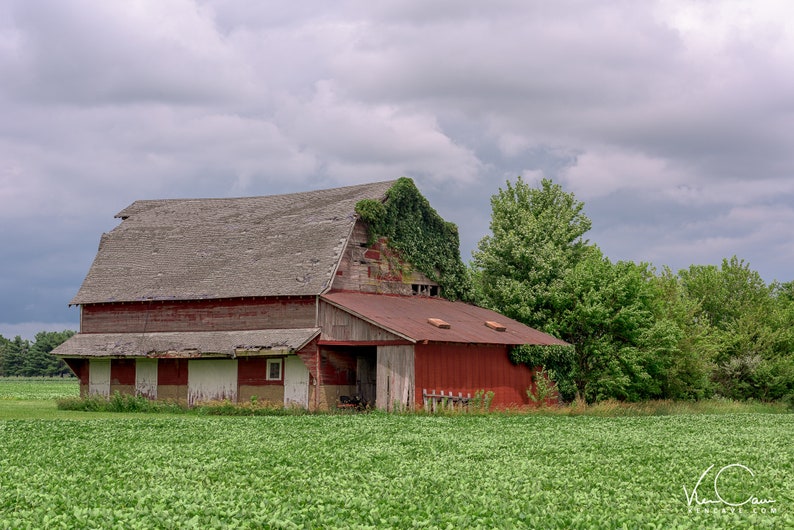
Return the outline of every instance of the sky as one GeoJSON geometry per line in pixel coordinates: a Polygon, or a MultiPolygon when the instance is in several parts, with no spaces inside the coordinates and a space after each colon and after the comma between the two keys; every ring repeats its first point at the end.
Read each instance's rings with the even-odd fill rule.
{"type": "Polygon", "coordinates": [[[678,270],[738,256],[768,282],[794,280],[794,24],[794,2],[776,1],[480,0],[288,1],[162,0],[3,0],[0,11],[0,334],[8,338],[79,327],[79,309],[69,306],[95,256],[101,234],[118,226],[114,215],[137,199],[271,195],[410,177],[442,217],[459,225],[462,259],[468,262],[479,240],[489,233],[490,197],[519,176],[531,184],[550,177],[583,203],[594,226],[586,237],[614,261],[630,260],[678,270]]]}

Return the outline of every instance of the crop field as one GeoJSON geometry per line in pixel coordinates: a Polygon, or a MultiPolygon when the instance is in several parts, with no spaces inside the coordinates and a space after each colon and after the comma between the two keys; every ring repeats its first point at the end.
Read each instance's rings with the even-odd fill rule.
{"type": "Polygon", "coordinates": [[[163,416],[148,414],[95,415],[75,412],[64,419],[0,419],[0,528],[683,528],[794,528],[794,414],[745,414],[612,417],[502,414],[445,416],[368,414],[253,417],[163,416]]]}
{"type": "Polygon", "coordinates": [[[79,395],[79,384],[76,378],[25,378],[10,377],[8,378],[0,378],[0,400],[42,400],[57,399],[67,397],[73,397],[79,395]]]}

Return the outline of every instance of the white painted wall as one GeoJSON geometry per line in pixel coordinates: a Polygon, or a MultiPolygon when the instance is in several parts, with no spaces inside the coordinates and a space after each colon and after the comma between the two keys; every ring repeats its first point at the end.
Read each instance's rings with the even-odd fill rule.
{"type": "Polygon", "coordinates": [[[192,405],[199,402],[228,400],[233,402],[237,401],[237,373],[238,365],[237,360],[214,359],[206,360],[189,360],[188,365],[188,403],[192,405]]]}
{"type": "Polygon", "coordinates": [[[304,408],[308,408],[309,375],[309,371],[301,359],[296,355],[285,357],[284,370],[284,400],[285,406],[299,406],[304,408]]]}
{"type": "Polygon", "coordinates": [[[157,359],[148,359],[140,358],[136,360],[136,394],[151,399],[157,399],[157,359]]]}
{"type": "Polygon", "coordinates": [[[89,394],[94,394],[109,397],[110,393],[110,377],[111,363],[110,359],[90,359],[89,364],[89,394]]]}

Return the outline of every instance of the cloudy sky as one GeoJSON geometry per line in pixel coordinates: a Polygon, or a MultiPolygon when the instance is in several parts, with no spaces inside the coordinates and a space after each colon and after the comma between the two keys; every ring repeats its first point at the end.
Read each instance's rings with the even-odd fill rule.
{"type": "Polygon", "coordinates": [[[411,176],[441,215],[459,225],[464,262],[488,229],[491,195],[520,174],[533,184],[546,175],[576,194],[594,224],[588,238],[614,260],[644,261],[676,270],[737,255],[769,281],[794,279],[794,45],[794,4],[788,1],[729,1],[445,0],[236,2],[229,0],[110,1],[102,0],[3,0],[0,9],[0,333],[7,337],[78,327],[79,311],[68,307],[94,257],[101,233],[118,225],[113,215],[138,198],[260,196],[411,176]]]}

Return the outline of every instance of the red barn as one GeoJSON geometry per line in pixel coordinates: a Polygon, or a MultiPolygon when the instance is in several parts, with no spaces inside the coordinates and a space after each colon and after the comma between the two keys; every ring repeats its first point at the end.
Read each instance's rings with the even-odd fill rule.
{"type": "Polygon", "coordinates": [[[527,404],[526,389],[532,385],[532,370],[510,362],[509,349],[519,344],[566,344],[559,340],[489,310],[441,298],[439,285],[401,260],[384,238],[372,243],[367,226],[355,212],[355,205],[364,198],[386,202],[393,181],[293,194],[246,198],[137,201],[116,215],[122,223],[101,238],[98,253],[72,304],[81,307],[80,332],[55,350],[80,378],[81,394],[135,393],[153,398],[195,402],[211,400],[247,401],[253,398],[316,409],[334,407],[343,396],[355,397],[384,409],[421,407],[425,390],[467,395],[481,390],[494,392],[493,405],[527,404]]]}

